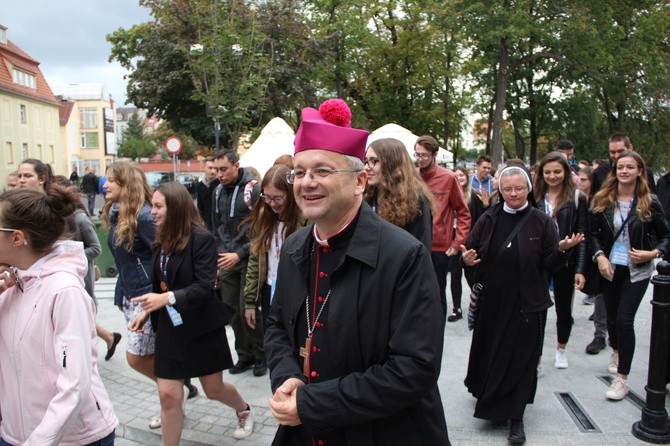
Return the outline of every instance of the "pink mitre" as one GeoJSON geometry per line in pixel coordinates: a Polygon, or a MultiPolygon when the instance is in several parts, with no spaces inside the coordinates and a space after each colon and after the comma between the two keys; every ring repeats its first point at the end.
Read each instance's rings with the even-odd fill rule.
{"type": "Polygon", "coordinates": [[[341,99],[329,99],[322,103],[318,110],[309,107],[302,110],[302,121],[296,135],[294,145],[296,154],[305,150],[326,150],[346,155],[350,155],[363,160],[367,143],[369,132],[351,127],[351,110],[345,101],[341,99]]]}

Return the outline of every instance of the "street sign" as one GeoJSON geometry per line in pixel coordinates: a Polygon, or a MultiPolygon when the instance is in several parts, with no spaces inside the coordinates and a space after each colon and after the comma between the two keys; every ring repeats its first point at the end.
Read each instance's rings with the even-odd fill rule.
{"type": "Polygon", "coordinates": [[[165,143],[165,147],[168,152],[172,155],[180,155],[182,148],[182,143],[180,139],[176,136],[171,136],[166,139],[165,143]]]}

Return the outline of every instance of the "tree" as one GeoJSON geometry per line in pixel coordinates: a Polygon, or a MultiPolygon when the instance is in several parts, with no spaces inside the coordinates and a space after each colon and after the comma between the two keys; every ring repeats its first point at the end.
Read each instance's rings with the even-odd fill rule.
{"type": "Polygon", "coordinates": [[[127,126],[123,131],[120,145],[118,151],[118,155],[122,157],[126,157],[137,161],[141,158],[150,157],[156,153],[156,148],[146,136],[145,137],[143,124],[141,119],[137,113],[133,113],[129,119],[127,126]]]}
{"type": "Polygon", "coordinates": [[[170,136],[178,136],[182,143],[182,150],[179,156],[180,159],[192,159],[196,158],[196,153],[198,146],[196,141],[191,137],[180,132],[175,131],[172,127],[169,121],[164,121],[150,134],[150,139],[156,147],[160,147],[160,153],[163,158],[171,158],[171,157],[164,148],[165,142],[170,136]]]}

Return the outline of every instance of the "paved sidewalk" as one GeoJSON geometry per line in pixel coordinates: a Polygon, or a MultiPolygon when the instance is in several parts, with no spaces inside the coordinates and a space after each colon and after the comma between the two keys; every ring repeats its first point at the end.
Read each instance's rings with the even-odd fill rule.
{"type": "MultiPolygon", "coordinates": [[[[640,408],[629,398],[619,402],[608,402],[604,396],[607,386],[604,377],[609,377],[606,367],[609,356],[609,348],[594,356],[585,354],[584,349],[593,337],[593,324],[588,319],[594,307],[582,304],[583,293],[575,293],[574,313],[575,323],[567,350],[570,367],[564,370],[554,369],[556,330],[554,309],[549,310],[542,365],[545,373],[539,381],[535,404],[528,406],[525,417],[527,445],[615,445],[646,444],[631,436],[632,423],[640,420],[640,408]],[[572,397],[593,422],[593,429],[587,432],[581,430],[560,401],[565,394],[572,397]]],[[[125,325],[122,313],[114,307],[112,299],[115,280],[102,278],[96,285],[99,307],[98,322],[108,329],[121,332],[124,336],[114,357],[109,361],[100,360],[99,369],[121,424],[117,430],[117,446],[160,445],[160,430],[148,429],[148,420],[160,410],[155,384],[128,367],[125,356],[125,325]]],[[[234,376],[224,371],[224,379],[234,384],[256,411],[256,429],[249,439],[237,441],[231,437],[237,421],[233,410],[205,398],[201,391],[198,397],[187,402],[185,426],[181,445],[270,445],[276,429],[276,423],[266,407],[270,392],[268,375],[258,378],[250,371],[234,376]]],[[[455,445],[507,445],[508,429],[493,429],[489,422],[472,418],[475,402],[463,385],[469,351],[471,334],[467,329],[465,320],[447,324],[444,340],[445,345],[439,385],[445,409],[451,442],[455,445]]],[[[632,392],[644,400],[647,375],[651,314],[650,302],[653,288],[651,284],[636,316],[637,345],[629,382],[632,392]]],[[[99,351],[103,357],[107,346],[100,340],[99,351]]],[[[467,302],[467,286],[464,281],[463,301],[467,302]]],[[[228,335],[232,347],[232,331],[229,327],[228,335]]]]}

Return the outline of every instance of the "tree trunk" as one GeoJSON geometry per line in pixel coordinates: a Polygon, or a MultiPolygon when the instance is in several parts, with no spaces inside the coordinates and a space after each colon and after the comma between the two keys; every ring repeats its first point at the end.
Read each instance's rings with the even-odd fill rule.
{"type": "Polygon", "coordinates": [[[501,160],[503,148],[502,129],[503,131],[503,114],[506,102],[506,93],[509,76],[509,67],[510,57],[506,39],[502,39],[500,43],[500,52],[499,67],[497,75],[495,108],[493,118],[493,124],[491,146],[492,167],[497,168],[501,160]]]}

